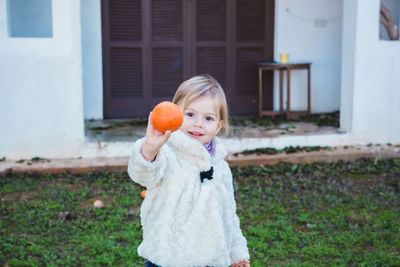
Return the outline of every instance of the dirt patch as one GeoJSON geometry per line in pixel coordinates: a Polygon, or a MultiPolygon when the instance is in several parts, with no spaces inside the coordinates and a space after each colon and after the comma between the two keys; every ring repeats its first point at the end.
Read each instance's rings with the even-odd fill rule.
{"type": "Polygon", "coordinates": [[[26,202],[35,198],[39,192],[37,191],[29,191],[25,192],[20,192],[2,193],[1,196],[1,201],[4,202],[26,202]]]}

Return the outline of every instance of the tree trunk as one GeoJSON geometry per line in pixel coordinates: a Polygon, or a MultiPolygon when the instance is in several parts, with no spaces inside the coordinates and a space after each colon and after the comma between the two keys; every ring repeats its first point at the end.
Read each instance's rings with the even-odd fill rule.
{"type": "Polygon", "coordinates": [[[380,10],[380,22],[385,28],[387,32],[390,39],[391,40],[399,40],[399,33],[398,28],[392,15],[390,11],[385,7],[383,3],[381,3],[380,10]]]}

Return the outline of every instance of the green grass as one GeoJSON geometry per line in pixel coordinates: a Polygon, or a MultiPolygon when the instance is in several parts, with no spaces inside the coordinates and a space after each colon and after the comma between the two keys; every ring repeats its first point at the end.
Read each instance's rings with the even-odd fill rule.
{"type": "MultiPolygon", "coordinates": [[[[235,192],[238,211],[244,233],[248,241],[252,266],[400,266],[400,159],[383,160],[373,159],[348,162],[300,165],[284,163],[273,166],[256,166],[233,168],[235,192]]],[[[142,188],[131,181],[126,173],[110,172],[95,172],[78,175],[68,174],[53,176],[18,174],[9,173],[0,175],[0,192],[1,198],[0,221],[0,266],[143,266],[143,259],[137,256],[136,250],[141,241],[139,210],[142,201],[139,196],[142,188]],[[102,209],[93,209],[94,199],[102,199],[106,207],[102,209]]]]}

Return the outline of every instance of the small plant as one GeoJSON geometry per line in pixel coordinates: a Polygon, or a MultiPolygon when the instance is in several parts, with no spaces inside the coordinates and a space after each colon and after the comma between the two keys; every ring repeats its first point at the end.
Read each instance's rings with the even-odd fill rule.
{"type": "Polygon", "coordinates": [[[31,158],[31,161],[34,162],[40,162],[41,161],[50,162],[50,160],[45,158],[38,157],[35,157],[31,158]]]}
{"type": "MultiPolygon", "coordinates": [[[[259,116],[239,116],[231,118],[231,123],[233,126],[250,127],[262,127],[270,129],[271,128],[276,128],[285,123],[304,122],[309,122],[315,125],[320,126],[329,126],[338,128],[339,126],[340,112],[333,112],[331,113],[325,113],[304,115],[296,117],[293,117],[290,121],[286,120],[286,116],[282,115],[276,115],[257,117],[259,116]]],[[[296,127],[293,125],[285,126],[285,131],[296,127]]]]}
{"type": "Polygon", "coordinates": [[[282,150],[274,149],[276,148],[272,148],[266,147],[268,148],[262,148],[251,150],[245,150],[239,153],[236,153],[233,155],[237,156],[241,154],[245,155],[254,154],[258,154],[256,155],[263,154],[273,155],[275,154],[282,153],[282,150]]]}
{"type": "Polygon", "coordinates": [[[340,118],[340,111],[335,111],[337,112],[327,113],[313,114],[300,116],[299,121],[306,122],[311,122],[318,126],[332,126],[338,128],[339,128],[340,118]]]}
{"type": "Polygon", "coordinates": [[[260,148],[252,150],[245,150],[241,152],[235,153],[234,156],[237,156],[241,154],[244,155],[256,154],[257,155],[265,154],[272,155],[282,153],[286,153],[291,154],[289,153],[308,152],[324,150],[330,150],[333,148],[326,146],[289,146],[282,149],[277,149],[268,147],[266,148],[260,148]]]}

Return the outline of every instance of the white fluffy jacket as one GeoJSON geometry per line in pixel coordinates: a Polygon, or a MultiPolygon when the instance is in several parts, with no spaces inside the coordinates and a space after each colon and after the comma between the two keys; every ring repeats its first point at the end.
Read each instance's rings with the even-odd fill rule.
{"type": "Polygon", "coordinates": [[[143,229],[143,240],[138,249],[138,255],[164,267],[192,267],[203,266],[226,267],[245,259],[249,259],[247,243],[240,228],[239,218],[236,213],[231,170],[224,159],[227,154],[226,150],[216,137],[215,140],[215,154],[212,158],[201,143],[178,130],[172,134],[167,143],[161,147],[155,161],[151,162],[144,159],[140,152],[144,138],[137,141],[134,145],[133,151],[129,161],[128,172],[132,180],[147,188],[146,196],[141,207],[141,222],[143,229]],[[213,179],[200,182],[200,172],[209,170],[212,165],[214,169],[213,179]]]}

